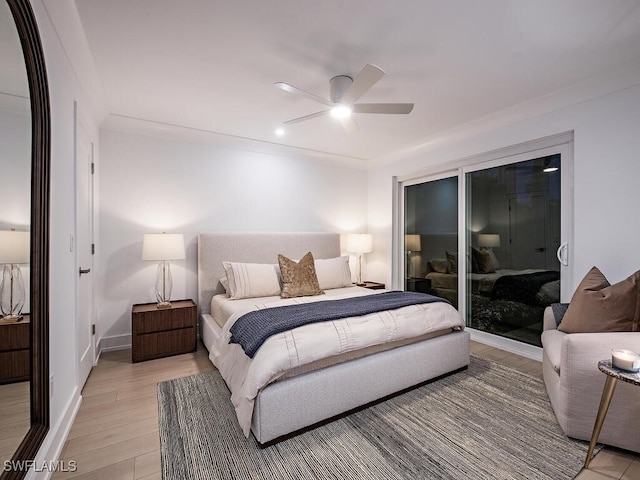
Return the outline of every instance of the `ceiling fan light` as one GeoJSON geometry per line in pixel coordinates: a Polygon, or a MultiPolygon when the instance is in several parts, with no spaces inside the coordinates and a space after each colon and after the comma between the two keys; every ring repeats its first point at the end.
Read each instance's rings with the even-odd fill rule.
{"type": "Polygon", "coordinates": [[[348,105],[338,104],[331,108],[330,112],[331,116],[337,119],[342,119],[347,118],[351,116],[352,110],[348,105]]]}

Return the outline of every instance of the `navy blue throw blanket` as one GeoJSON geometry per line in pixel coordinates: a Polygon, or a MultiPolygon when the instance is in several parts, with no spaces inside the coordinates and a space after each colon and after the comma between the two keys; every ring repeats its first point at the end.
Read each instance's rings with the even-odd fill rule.
{"type": "Polygon", "coordinates": [[[247,355],[252,359],[260,347],[270,336],[308,324],[357,316],[362,316],[372,313],[418,304],[441,302],[450,303],[445,299],[418,292],[391,291],[378,294],[334,300],[321,301],[309,303],[268,308],[250,312],[241,316],[230,329],[232,335],[230,342],[240,344],[247,355]]]}

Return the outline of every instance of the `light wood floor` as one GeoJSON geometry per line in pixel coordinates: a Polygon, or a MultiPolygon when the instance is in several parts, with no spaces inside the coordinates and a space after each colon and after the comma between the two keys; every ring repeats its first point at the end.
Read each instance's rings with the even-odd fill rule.
{"type": "Polygon", "coordinates": [[[30,426],[30,388],[28,380],[16,383],[0,385],[0,404],[3,406],[0,409],[0,460],[10,459],[24,437],[30,426]]]}
{"type": "MultiPolygon", "coordinates": [[[[64,447],[61,459],[76,462],[78,469],[72,473],[55,473],[54,479],[106,480],[161,479],[156,392],[157,382],[206,371],[214,368],[208,359],[206,351],[201,345],[196,353],[183,355],[134,364],[130,362],[130,350],[105,353],[91,373],[83,391],[83,401],[64,447]]],[[[577,479],[582,480],[640,479],[640,457],[620,450],[607,449],[600,452],[591,463],[589,470],[581,472],[577,479]]],[[[542,376],[541,363],[478,343],[472,342],[471,353],[499,362],[530,374],[542,376]]]]}

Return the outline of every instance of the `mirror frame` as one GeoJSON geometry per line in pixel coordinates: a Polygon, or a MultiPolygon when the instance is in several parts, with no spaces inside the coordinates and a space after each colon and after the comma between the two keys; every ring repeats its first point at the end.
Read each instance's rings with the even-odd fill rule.
{"type": "MultiPolygon", "coordinates": [[[[7,0],[16,25],[23,51],[30,93],[32,138],[31,145],[31,240],[30,267],[31,272],[30,295],[31,348],[30,371],[30,398],[31,426],[11,460],[34,460],[38,451],[48,432],[50,420],[49,404],[49,223],[50,145],[50,116],[48,84],[43,50],[35,17],[29,0],[7,0]]],[[[28,471],[24,469],[18,469],[0,474],[1,479],[15,479],[24,478],[28,471]]]]}

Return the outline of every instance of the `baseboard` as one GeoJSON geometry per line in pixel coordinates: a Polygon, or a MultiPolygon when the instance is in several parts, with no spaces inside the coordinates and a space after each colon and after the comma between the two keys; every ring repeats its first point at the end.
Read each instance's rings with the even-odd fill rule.
{"type": "Polygon", "coordinates": [[[131,348],[131,334],[123,334],[125,335],[120,335],[108,337],[102,337],[99,342],[98,346],[98,350],[100,353],[104,352],[120,350],[131,348]]]}
{"type": "Polygon", "coordinates": [[[503,337],[467,327],[466,329],[470,332],[472,341],[484,344],[538,361],[542,362],[542,348],[503,337]]]}
{"type": "MultiPolygon", "coordinates": [[[[51,427],[45,439],[36,456],[35,461],[36,466],[44,464],[61,467],[65,467],[62,465],[55,465],[55,461],[59,459],[66,440],[80,406],[82,399],[80,390],[77,386],[70,399],[60,420],[56,425],[51,427]]],[[[35,471],[31,468],[24,479],[31,480],[47,480],[51,477],[52,471],[35,471]]]]}

